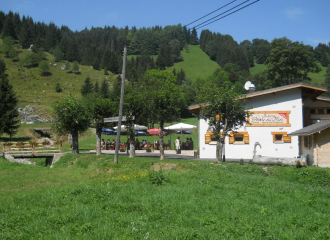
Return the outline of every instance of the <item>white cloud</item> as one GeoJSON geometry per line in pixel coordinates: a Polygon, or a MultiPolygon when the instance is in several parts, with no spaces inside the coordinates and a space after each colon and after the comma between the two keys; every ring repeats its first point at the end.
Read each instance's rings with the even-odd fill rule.
{"type": "Polygon", "coordinates": [[[114,20],[118,19],[119,15],[117,12],[113,12],[108,14],[107,13],[104,17],[105,22],[106,21],[110,20],[114,20]]]}
{"type": "Polygon", "coordinates": [[[330,41],[330,39],[308,39],[309,41],[317,45],[320,43],[328,44],[330,41]]]}
{"type": "Polygon", "coordinates": [[[303,11],[297,8],[293,9],[286,9],[284,13],[287,18],[292,19],[298,19],[299,16],[303,14],[303,11]]]}

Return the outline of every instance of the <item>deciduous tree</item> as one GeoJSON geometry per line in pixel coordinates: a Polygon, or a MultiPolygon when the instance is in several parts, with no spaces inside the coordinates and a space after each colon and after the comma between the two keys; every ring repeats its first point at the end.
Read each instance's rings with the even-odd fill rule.
{"type": "Polygon", "coordinates": [[[267,66],[266,71],[270,80],[272,80],[272,87],[276,87],[280,86],[294,83],[299,82],[305,80],[310,80],[310,77],[308,75],[310,72],[317,73],[322,69],[317,65],[316,60],[311,52],[306,49],[302,43],[297,42],[293,42],[286,38],[281,38],[279,39],[274,39],[271,44],[271,51],[269,56],[266,62],[267,66]]]}
{"type": "Polygon", "coordinates": [[[72,136],[72,153],[79,153],[79,145],[78,140],[79,132],[83,132],[87,130],[90,125],[91,118],[87,106],[84,105],[82,101],[77,99],[77,98],[72,96],[68,96],[60,100],[54,107],[55,113],[57,121],[55,124],[55,128],[57,132],[63,134],[70,133],[72,136]]]}
{"type": "Polygon", "coordinates": [[[212,82],[207,82],[203,87],[197,97],[197,101],[201,103],[200,106],[201,111],[199,115],[208,121],[209,127],[208,131],[213,132],[214,136],[217,140],[216,151],[216,162],[222,162],[222,155],[224,140],[230,131],[235,131],[245,123],[247,122],[248,113],[245,109],[240,98],[239,94],[235,92],[234,88],[230,82],[226,82],[220,86],[212,82]]]}
{"type": "Polygon", "coordinates": [[[179,117],[180,113],[180,104],[182,101],[183,96],[180,87],[176,83],[176,77],[170,72],[158,70],[150,70],[146,72],[146,73],[142,83],[145,87],[144,95],[146,99],[144,102],[146,103],[145,107],[150,115],[149,117],[149,121],[157,122],[159,123],[160,153],[160,159],[163,160],[164,159],[163,136],[164,123],[174,121],[179,117]]]}

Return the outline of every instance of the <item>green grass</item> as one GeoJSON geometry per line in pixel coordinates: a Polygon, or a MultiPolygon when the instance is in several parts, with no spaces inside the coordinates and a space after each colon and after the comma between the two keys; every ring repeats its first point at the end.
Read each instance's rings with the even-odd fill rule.
{"type": "Polygon", "coordinates": [[[173,71],[174,67],[178,72],[181,68],[186,72],[186,77],[194,81],[198,78],[205,78],[213,74],[214,71],[218,68],[220,68],[218,64],[210,59],[207,55],[206,53],[205,53],[201,50],[199,45],[189,45],[189,52],[184,51],[186,50],[181,51],[182,56],[184,60],[184,61],[177,63],[175,63],[173,67],[170,67],[166,69],[169,71],[173,71]]]}
{"type": "Polygon", "coordinates": [[[263,166],[251,165],[242,166],[236,163],[216,164],[212,162],[177,160],[165,160],[142,158],[129,159],[125,156],[119,156],[119,165],[113,164],[113,156],[81,155],[67,155],[51,168],[21,165],[7,162],[0,157],[0,239],[7,239],[221,239],[329,239],[330,235],[329,215],[330,211],[330,179],[329,170],[312,167],[298,169],[292,167],[268,166],[268,173],[263,170],[263,166]],[[159,185],[153,183],[157,177],[159,185]],[[161,172],[152,171],[161,168],[161,172]]]}

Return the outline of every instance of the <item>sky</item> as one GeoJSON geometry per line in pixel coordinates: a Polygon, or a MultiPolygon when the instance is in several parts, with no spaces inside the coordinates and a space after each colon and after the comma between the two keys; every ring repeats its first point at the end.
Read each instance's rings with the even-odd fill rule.
{"type": "MultiPolygon", "coordinates": [[[[48,24],[53,21],[59,28],[63,25],[67,26],[74,31],[80,31],[86,28],[110,26],[123,27],[127,26],[130,28],[134,26],[138,28],[146,27],[174,25],[181,24],[186,25],[233,1],[234,0],[169,0],[165,1],[155,0],[83,0],[79,1],[73,0],[1,0],[0,10],[7,14],[9,11],[32,17],[35,22],[39,21],[48,24]]],[[[286,37],[293,41],[297,41],[315,47],[320,43],[330,43],[330,0],[261,0],[245,8],[222,19],[197,30],[199,35],[202,29],[208,29],[213,32],[230,35],[239,43],[245,40],[264,39],[271,41],[276,38],[286,37]]],[[[242,3],[247,0],[237,0],[226,7],[187,27],[193,27],[242,3]]],[[[219,17],[225,15],[255,1],[251,0],[219,17]]]]}

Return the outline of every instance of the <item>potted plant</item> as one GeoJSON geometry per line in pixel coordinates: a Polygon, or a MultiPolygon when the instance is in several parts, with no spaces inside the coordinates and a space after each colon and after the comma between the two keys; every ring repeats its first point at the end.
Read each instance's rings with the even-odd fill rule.
{"type": "Polygon", "coordinates": [[[46,140],[43,142],[42,141],[42,145],[46,146],[44,145],[50,145],[50,142],[46,140]]]}
{"type": "Polygon", "coordinates": [[[32,141],[29,141],[29,144],[32,146],[36,146],[37,144],[34,140],[30,140],[32,141]]]}

